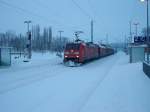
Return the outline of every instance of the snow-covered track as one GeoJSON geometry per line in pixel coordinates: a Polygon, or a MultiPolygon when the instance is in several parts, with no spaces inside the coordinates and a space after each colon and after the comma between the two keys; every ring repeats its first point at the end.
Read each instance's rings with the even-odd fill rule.
{"type": "Polygon", "coordinates": [[[7,92],[11,91],[15,89],[21,88],[25,86],[27,86],[31,84],[35,83],[39,81],[44,80],[55,77],[60,75],[64,75],[62,74],[58,74],[62,72],[63,72],[65,68],[58,71],[58,66],[54,67],[52,67],[51,70],[47,68],[39,72],[38,70],[36,73],[31,73],[26,75],[28,76],[26,76],[12,80],[8,82],[4,82],[4,83],[0,85],[0,94],[3,94],[7,92]]]}

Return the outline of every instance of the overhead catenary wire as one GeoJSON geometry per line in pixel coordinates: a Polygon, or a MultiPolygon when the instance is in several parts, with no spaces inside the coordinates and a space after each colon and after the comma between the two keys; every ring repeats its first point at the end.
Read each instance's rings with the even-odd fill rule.
{"type": "Polygon", "coordinates": [[[91,15],[86,12],[75,0],[71,0],[74,5],[79,8],[81,12],[91,20],[94,18],[92,17],[91,16],[91,15]]]}
{"type": "MultiPolygon", "coordinates": [[[[20,13],[21,13],[21,12],[29,15],[32,16],[36,17],[41,20],[48,22],[53,21],[54,23],[54,21],[49,19],[49,18],[43,16],[33,12],[34,11],[31,11],[16,5],[8,2],[6,1],[0,0],[0,4],[2,4],[11,8],[15,9],[17,10],[13,10],[20,13]]],[[[55,21],[56,24],[62,26],[66,26],[68,30],[69,28],[69,30],[72,29],[72,31],[75,31],[75,29],[80,29],[80,27],[67,25],[68,24],[62,24],[60,21],[59,24],[57,20],[57,22],[55,21]]],[[[81,5],[77,5],[79,4],[74,0],[72,0],[75,5],[82,11],[83,14],[84,12],[84,15],[91,19],[92,18],[84,9],[79,6],[81,5]]],[[[38,6],[39,1],[37,4],[38,6]]],[[[44,4],[43,7],[45,6],[44,4]]],[[[81,26],[83,26],[82,24],[81,26]]],[[[48,10],[48,7],[47,8],[48,10]]]]}
{"type": "Polygon", "coordinates": [[[71,0],[74,4],[77,8],[78,6],[78,10],[79,8],[81,12],[91,20],[93,20],[95,22],[94,18],[96,17],[94,9],[92,5],[91,4],[90,0],[87,0],[87,1],[89,5],[91,10],[92,10],[94,17],[93,17],[82,8],[75,0],[71,0]]]}
{"type": "Polygon", "coordinates": [[[94,18],[95,16],[95,12],[92,5],[90,0],[87,0],[87,2],[90,8],[93,13],[94,18]]]}
{"type": "MultiPolygon", "coordinates": [[[[47,12],[49,9],[48,5],[47,5],[43,3],[39,0],[34,0],[34,3],[38,6],[44,8],[47,12]]],[[[70,25],[65,24],[65,26],[69,26],[67,27],[73,29],[77,28],[78,30],[79,27],[72,25],[68,24],[70,25]]],[[[81,26],[86,26],[87,28],[87,23],[86,25],[84,24],[80,25],[81,26]]],[[[59,15],[58,12],[57,15],[59,15]]],[[[61,20],[63,19],[64,20],[62,17],[61,20]]],[[[62,23],[62,22],[61,21],[61,23],[62,23]]]]}
{"type": "Polygon", "coordinates": [[[79,8],[81,12],[90,19],[90,21],[96,22],[100,25],[101,25],[99,21],[94,20],[94,18],[95,16],[96,18],[94,8],[92,8],[92,6],[90,2],[90,0],[88,0],[88,4],[89,2],[90,7],[92,10],[94,17],[92,17],[92,16],[83,9],[75,0],[71,0],[74,4],[77,8],[78,6],[78,10],[79,8]]]}
{"type": "Polygon", "coordinates": [[[24,13],[25,13],[31,16],[37,17],[37,18],[46,22],[50,22],[50,21],[54,22],[58,25],[63,26],[61,25],[68,27],[69,29],[72,28],[73,30],[73,26],[69,26],[61,23],[57,21],[48,19],[49,18],[45,18],[45,17],[40,15],[33,12],[20,7],[16,5],[14,5],[8,2],[1,0],[0,0],[0,4],[2,4],[9,7],[17,10],[16,12],[19,12],[17,11],[24,13]]]}
{"type": "MultiPolygon", "coordinates": [[[[102,21],[103,21],[102,17],[100,17],[97,13],[96,15],[96,10],[94,6],[93,5],[91,0],[87,0],[87,2],[92,12],[95,19],[94,21],[93,19],[94,23],[97,23],[97,25],[101,26],[102,21]]],[[[103,40],[104,40],[104,39],[103,38],[103,40]]]]}
{"type": "MultiPolygon", "coordinates": [[[[76,4],[74,5],[79,8],[82,12],[83,13],[85,14],[83,15],[90,17],[88,18],[92,18],[91,15],[89,15],[78,3],[74,0],[70,0],[74,3],[72,4],[76,4]]],[[[43,9],[49,10],[49,8],[45,3],[44,5],[41,1],[40,3],[40,0],[34,0],[34,3],[39,6],[45,8],[43,9]]],[[[83,25],[81,26],[85,26],[87,25],[83,25]]],[[[63,19],[62,17],[61,19],[63,19]]],[[[58,13],[57,14],[58,16],[58,13]]]]}
{"type": "Polygon", "coordinates": [[[41,19],[41,18],[45,20],[47,19],[43,18],[43,16],[37,14],[30,11],[17,6],[2,0],[0,0],[1,5],[2,4],[10,7],[18,10],[24,13],[26,13],[33,16],[37,17],[41,19]]]}
{"type": "Polygon", "coordinates": [[[94,18],[97,17],[96,12],[90,0],[87,0],[87,2],[93,14],[94,18]]]}

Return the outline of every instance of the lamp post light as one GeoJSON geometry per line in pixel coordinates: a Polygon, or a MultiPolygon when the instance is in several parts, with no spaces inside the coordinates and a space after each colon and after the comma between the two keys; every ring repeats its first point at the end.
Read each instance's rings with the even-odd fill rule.
{"type": "Polygon", "coordinates": [[[141,2],[145,2],[145,0],[141,0],[141,2]]]}
{"type": "Polygon", "coordinates": [[[147,36],[146,34],[147,38],[146,40],[147,40],[148,49],[147,52],[147,61],[149,64],[149,40],[150,42],[149,35],[149,0],[139,0],[142,2],[146,2],[147,4],[147,36]]]}
{"type": "Polygon", "coordinates": [[[23,22],[27,24],[27,30],[29,34],[29,24],[31,23],[30,19],[29,21],[25,21],[23,22]]]}

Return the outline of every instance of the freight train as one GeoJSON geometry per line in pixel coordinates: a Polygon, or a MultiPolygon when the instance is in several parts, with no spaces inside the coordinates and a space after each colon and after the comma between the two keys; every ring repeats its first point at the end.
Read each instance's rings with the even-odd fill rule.
{"type": "Polygon", "coordinates": [[[103,44],[100,45],[92,43],[93,42],[88,42],[86,43],[82,41],[83,42],[78,41],[80,42],[74,42],[66,44],[66,46],[64,52],[64,64],[68,66],[77,66],[89,61],[103,57],[108,56],[114,54],[114,49],[103,44]]]}

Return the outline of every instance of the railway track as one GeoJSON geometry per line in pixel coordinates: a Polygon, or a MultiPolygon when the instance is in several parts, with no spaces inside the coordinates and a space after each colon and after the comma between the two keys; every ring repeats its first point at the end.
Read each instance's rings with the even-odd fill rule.
{"type": "Polygon", "coordinates": [[[26,76],[12,80],[13,81],[6,82],[0,85],[0,94],[3,94],[16,89],[26,86],[30,85],[39,81],[44,80],[55,77],[60,75],[62,75],[57,73],[59,73],[63,71],[64,71],[65,68],[58,71],[58,66],[51,68],[53,70],[49,70],[47,67],[43,72],[43,70],[39,72],[33,73],[31,73],[26,76]]]}
{"type": "Polygon", "coordinates": [[[0,75],[5,75],[5,74],[8,74],[8,71],[13,73],[14,75],[15,73],[22,72],[22,70],[28,70],[29,71],[29,70],[33,70],[38,68],[41,68],[41,67],[43,68],[43,67],[45,67],[50,65],[53,64],[56,65],[56,63],[53,63],[54,62],[50,63],[51,61],[53,61],[52,59],[47,61],[46,63],[44,62],[45,63],[35,64],[35,65],[30,66],[30,62],[29,63],[25,63],[26,64],[29,64],[25,66],[17,67],[17,68],[15,68],[13,67],[13,64],[11,68],[3,69],[0,70],[1,74],[0,75]],[[50,61],[50,62],[49,62],[50,61]]]}
{"type": "MultiPolygon", "coordinates": [[[[113,60],[115,61],[109,65],[105,68],[105,73],[104,71],[102,78],[101,76],[97,78],[97,82],[96,80],[95,82],[92,86],[92,87],[89,88],[88,91],[85,91],[84,98],[85,99],[80,102],[77,101],[82,99],[82,98],[80,99],[80,98],[75,102],[71,105],[75,105],[78,104],[78,105],[75,109],[74,111],[77,112],[81,112],[83,108],[89,100],[96,90],[101,84],[109,74],[109,73],[113,67],[113,66],[118,62],[114,60],[116,60],[119,58],[117,57],[113,60]],[[109,71],[108,69],[109,67],[109,71]]],[[[50,98],[50,96],[47,96],[49,97],[43,99],[42,102],[38,103],[37,102],[37,106],[36,104],[34,108],[32,108],[32,111],[34,112],[34,111],[36,112],[36,108],[37,109],[40,104],[40,106],[44,105],[43,106],[47,104],[45,103],[49,103],[49,100],[46,100],[50,98]]],[[[105,61],[103,60],[108,61],[109,57],[105,58],[107,59],[103,59],[102,63],[98,66],[101,68],[103,66],[104,62],[105,61]]],[[[84,66],[83,67],[83,71],[85,66],[86,68],[90,66],[87,64],[84,66]]],[[[90,63],[90,64],[94,65],[94,63],[90,63]]]]}
{"type": "MultiPolygon", "coordinates": [[[[97,81],[93,87],[93,88],[90,89],[87,94],[84,101],[82,103],[78,109],[78,112],[81,112],[83,108],[89,100],[94,93],[97,89],[103,82],[108,76],[111,71],[115,65],[116,65],[117,61],[113,61],[115,62],[110,65],[109,66],[108,68],[110,69],[106,71],[105,72],[103,76],[104,77],[97,78],[100,80],[97,81]]],[[[117,58],[116,60],[118,60],[117,58]]]]}
{"type": "MultiPolygon", "coordinates": [[[[87,103],[93,95],[97,89],[105,80],[108,77],[109,73],[113,68],[117,62],[117,60],[121,57],[119,56],[113,55],[109,57],[108,57],[95,61],[92,63],[86,64],[83,66],[74,68],[70,67],[66,67],[60,64],[53,67],[51,64],[51,68],[45,66],[41,72],[39,68],[33,70],[37,70],[37,72],[33,74],[27,74],[27,76],[23,77],[18,77],[15,79],[8,82],[3,83],[3,86],[0,85],[0,96],[2,99],[4,95],[5,96],[10,95],[12,98],[15,92],[15,97],[20,96],[17,98],[21,98],[21,103],[22,102],[25,102],[24,107],[25,110],[31,112],[29,111],[36,112],[41,110],[47,109],[50,111],[54,111],[58,112],[61,110],[67,112],[73,111],[76,112],[82,112],[87,103]],[[33,97],[31,101],[29,105],[26,99],[27,98],[22,98],[24,94],[22,96],[22,91],[27,91],[27,95],[24,96],[29,97],[33,97]],[[65,103],[67,104],[60,105],[59,106],[59,102],[65,103]],[[39,91],[38,95],[34,95],[32,94],[39,91]],[[27,96],[30,95],[32,96],[27,96]],[[39,97],[40,94],[40,99],[39,97]],[[55,108],[58,107],[60,108],[55,108]]],[[[18,100],[15,102],[19,103],[20,101],[19,99],[15,99],[18,100]]],[[[10,105],[14,102],[10,101],[10,105]]],[[[4,99],[10,99],[6,97],[5,97],[4,99]]],[[[15,109],[17,112],[17,105],[15,109]]],[[[23,104],[17,104],[21,106],[23,104]]]]}

